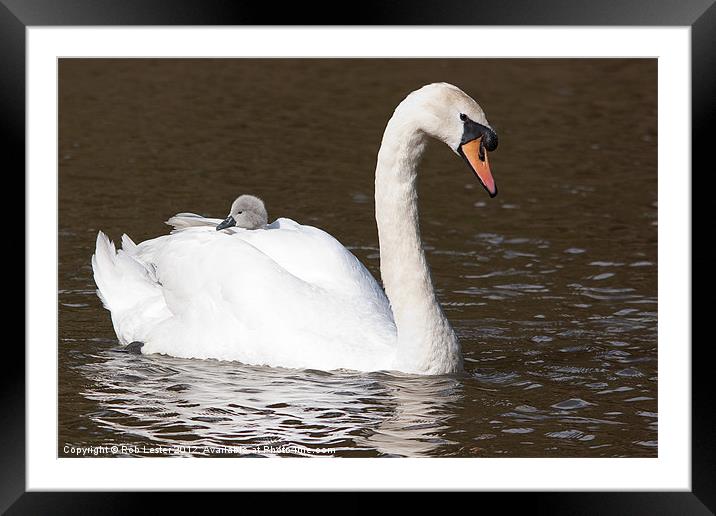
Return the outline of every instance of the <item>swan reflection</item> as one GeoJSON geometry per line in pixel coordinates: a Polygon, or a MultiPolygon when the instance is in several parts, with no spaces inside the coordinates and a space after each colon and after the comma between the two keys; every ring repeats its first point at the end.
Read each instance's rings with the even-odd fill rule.
{"type": "MultiPolygon", "coordinates": [[[[160,356],[139,356],[117,351],[104,351],[99,362],[82,366],[82,374],[92,381],[83,396],[97,403],[100,409],[87,415],[100,428],[125,436],[126,445],[168,446],[184,455],[213,456],[228,447],[244,455],[274,456],[278,455],[427,456],[449,442],[444,435],[462,397],[460,376],[422,376],[383,372],[374,373],[330,372],[247,366],[234,362],[189,360],[160,356]]],[[[128,448],[127,455],[147,455],[145,447],[128,448]]]]}

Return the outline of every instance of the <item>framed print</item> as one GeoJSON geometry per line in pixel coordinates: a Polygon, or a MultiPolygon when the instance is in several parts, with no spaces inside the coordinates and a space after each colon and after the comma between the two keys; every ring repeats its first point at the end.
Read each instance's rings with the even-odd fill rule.
{"type": "Polygon", "coordinates": [[[5,78],[3,114],[8,123],[7,153],[26,177],[26,346],[7,349],[14,365],[3,379],[6,413],[3,506],[10,513],[71,512],[79,501],[94,510],[132,506],[134,491],[378,490],[529,491],[523,499],[558,513],[710,513],[714,510],[711,417],[704,379],[709,360],[692,339],[692,166],[703,156],[716,79],[712,46],[716,9],[710,2],[602,5],[543,2],[539,12],[520,2],[498,7],[474,4],[466,17],[457,4],[365,5],[352,23],[292,7],[273,18],[267,9],[178,2],[170,10],[158,3],[4,2],[0,10],[5,78]]]}

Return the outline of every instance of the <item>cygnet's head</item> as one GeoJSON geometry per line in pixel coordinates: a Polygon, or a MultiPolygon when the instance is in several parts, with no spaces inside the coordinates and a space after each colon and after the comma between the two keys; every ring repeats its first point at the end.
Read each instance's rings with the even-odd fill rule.
{"type": "Polygon", "coordinates": [[[258,229],[267,225],[268,221],[268,216],[263,201],[257,197],[250,195],[240,195],[233,203],[228,217],[216,227],[217,231],[235,226],[240,228],[251,229],[258,229]]]}

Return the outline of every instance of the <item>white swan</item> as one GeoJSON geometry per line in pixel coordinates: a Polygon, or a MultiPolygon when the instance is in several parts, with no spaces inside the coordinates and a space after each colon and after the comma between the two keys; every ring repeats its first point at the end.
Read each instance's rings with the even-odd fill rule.
{"type": "MultiPolygon", "coordinates": [[[[234,209],[227,220],[207,219],[191,214],[179,214],[167,222],[175,226],[174,232],[136,245],[124,234],[121,251],[100,231],[92,263],[99,296],[110,313],[120,343],[142,342],[141,353],[161,353],[180,357],[236,360],[250,364],[318,369],[391,370],[423,374],[455,373],[463,368],[459,342],[436,298],[419,231],[416,183],[417,166],[429,135],[442,141],[466,160],[491,196],[497,195],[486,152],[497,147],[497,138],[479,105],[456,86],[436,82],[412,92],[399,104],[387,125],[378,156],[375,178],[376,217],[380,246],[380,264],[385,293],[364,266],[332,236],[319,229],[282,218],[260,229],[245,229],[236,224],[234,209]],[[217,231],[217,225],[231,228],[217,231]]],[[[254,222],[245,227],[261,227],[254,222]]]]}

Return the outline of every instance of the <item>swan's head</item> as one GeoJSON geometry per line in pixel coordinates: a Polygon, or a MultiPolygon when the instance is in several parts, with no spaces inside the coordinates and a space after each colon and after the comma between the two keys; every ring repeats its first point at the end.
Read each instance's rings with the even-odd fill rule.
{"type": "Polygon", "coordinates": [[[234,226],[247,229],[258,229],[265,226],[268,222],[268,215],[262,200],[252,195],[240,195],[233,203],[228,217],[216,227],[217,231],[234,226]]]}
{"type": "Polygon", "coordinates": [[[469,165],[492,198],[498,193],[491,171],[488,158],[488,152],[494,151],[498,144],[497,135],[488,122],[484,112],[477,102],[456,86],[446,83],[434,83],[425,86],[411,93],[396,109],[396,113],[404,111],[417,121],[420,130],[444,142],[469,165]]]}

